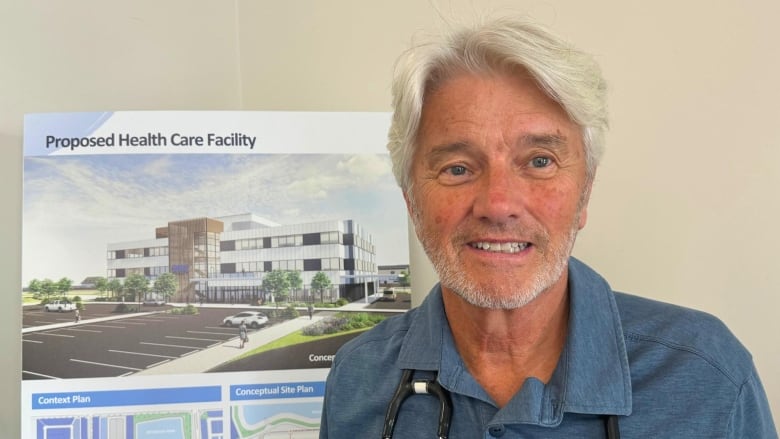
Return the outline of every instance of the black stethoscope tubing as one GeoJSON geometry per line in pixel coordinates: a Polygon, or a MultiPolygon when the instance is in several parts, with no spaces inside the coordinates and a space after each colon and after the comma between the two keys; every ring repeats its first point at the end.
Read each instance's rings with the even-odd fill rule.
{"type": "MultiPolygon", "coordinates": [[[[447,439],[451,422],[452,410],[452,404],[449,392],[438,383],[435,371],[432,379],[413,379],[414,369],[403,369],[401,380],[390,402],[386,413],[382,435],[382,439],[391,439],[401,405],[410,396],[414,394],[425,394],[437,396],[440,406],[437,435],[439,439],[447,439]]],[[[620,439],[618,419],[616,415],[606,415],[605,424],[607,439],[620,439]]]]}
{"type": "Polygon", "coordinates": [[[414,370],[410,369],[404,369],[402,375],[401,380],[392,398],[387,410],[382,435],[382,439],[391,439],[400,408],[406,398],[414,394],[428,394],[435,395],[439,400],[440,405],[437,436],[441,439],[447,439],[450,426],[452,411],[452,404],[449,392],[442,388],[436,379],[435,372],[432,380],[416,380],[413,378],[414,370]]]}

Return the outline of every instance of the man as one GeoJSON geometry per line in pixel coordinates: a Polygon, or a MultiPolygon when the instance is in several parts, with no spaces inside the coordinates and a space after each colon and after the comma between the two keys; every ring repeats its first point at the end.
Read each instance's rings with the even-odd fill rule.
{"type": "Polygon", "coordinates": [[[239,330],[239,348],[243,349],[245,344],[248,342],[248,328],[247,328],[245,320],[240,321],[239,330]]]}
{"type": "Polygon", "coordinates": [[[777,437],[767,400],[749,353],[717,319],[703,313],[616,292],[596,272],[570,256],[577,232],[586,225],[588,201],[607,126],[604,82],[593,59],[537,27],[511,19],[500,19],[472,29],[457,30],[440,41],[414,48],[399,61],[393,89],[394,111],[388,147],[418,237],[441,279],[420,307],[387,321],[343,346],[336,356],[327,383],[320,438],[384,437],[415,438],[602,438],[766,438],[777,437]]]}

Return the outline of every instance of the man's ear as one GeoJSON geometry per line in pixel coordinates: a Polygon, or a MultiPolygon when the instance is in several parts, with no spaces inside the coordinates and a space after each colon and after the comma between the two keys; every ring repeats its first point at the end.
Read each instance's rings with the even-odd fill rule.
{"type": "Polygon", "coordinates": [[[585,226],[587,222],[587,205],[582,208],[582,209],[580,213],[579,218],[578,230],[582,230],[585,226]]]}

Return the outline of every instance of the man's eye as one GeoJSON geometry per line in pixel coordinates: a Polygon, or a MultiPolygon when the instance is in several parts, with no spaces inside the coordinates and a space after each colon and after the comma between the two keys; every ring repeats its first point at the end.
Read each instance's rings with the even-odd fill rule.
{"type": "Polygon", "coordinates": [[[551,163],[551,159],[547,157],[536,157],[531,160],[531,166],[535,168],[543,168],[549,166],[551,163]]]}
{"type": "Polygon", "coordinates": [[[457,165],[448,168],[444,171],[447,173],[454,176],[459,176],[464,175],[467,173],[467,169],[463,166],[457,165]]]}

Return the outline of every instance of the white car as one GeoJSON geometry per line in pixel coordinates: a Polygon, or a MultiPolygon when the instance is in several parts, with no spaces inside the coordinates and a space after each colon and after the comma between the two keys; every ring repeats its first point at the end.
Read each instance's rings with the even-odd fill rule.
{"type": "Polygon", "coordinates": [[[43,305],[46,312],[54,311],[61,312],[68,311],[72,311],[76,309],[76,305],[69,301],[56,300],[43,305]]]}
{"type": "Polygon", "coordinates": [[[224,326],[238,326],[243,320],[247,326],[256,329],[268,323],[268,317],[264,314],[258,311],[244,311],[224,318],[222,324],[224,326]]]}

